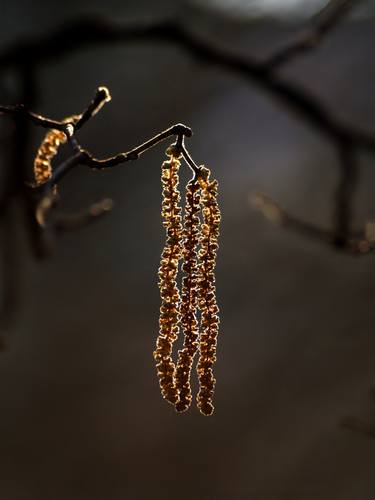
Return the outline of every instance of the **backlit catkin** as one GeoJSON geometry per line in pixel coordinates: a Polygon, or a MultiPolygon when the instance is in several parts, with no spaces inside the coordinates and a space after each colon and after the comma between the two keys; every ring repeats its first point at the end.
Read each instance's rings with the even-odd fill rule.
{"type": "Polygon", "coordinates": [[[212,400],[216,381],[214,377],[212,368],[216,360],[216,348],[219,325],[218,307],[216,300],[215,273],[214,275],[218,245],[219,228],[221,217],[217,201],[218,185],[217,180],[209,181],[210,171],[202,166],[199,178],[200,185],[202,189],[201,202],[203,217],[201,232],[199,256],[198,301],[201,317],[199,349],[199,358],[197,366],[197,370],[200,389],[197,398],[197,405],[202,414],[211,415],[214,409],[212,400]]]}
{"type": "MultiPolygon", "coordinates": [[[[59,146],[67,141],[66,134],[60,130],[52,129],[47,132],[37,152],[34,162],[34,177],[36,186],[42,185],[50,179],[52,175],[52,166],[51,162],[56,155],[57,155],[59,146]]],[[[76,122],[79,118],[79,116],[71,116],[64,120],[65,123],[76,122]]]]}
{"type": "Polygon", "coordinates": [[[183,250],[182,255],[183,261],[182,270],[184,274],[182,284],[181,311],[181,325],[184,336],[184,344],[182,349],[178,353],[178,359],[176,367],[176,384],[179,395],[179,399],[176,405],[176,410],[180,412],[186,411],[190,406],[192,398],[190,382],[190,378],[193,360],[198,348],[199,336],[198,322],[196,317],[197,301],[198,265],[197,256],[197,247],[199,240],[200,221],[199,217],[200,207],[200,185],[197,180],[193,179],[187,184],[186,191],[186,199],[184,219],[184,227],[183,250]]]}
{"type": "Polygon", "coordinates": [[[159,334],[156,345],[156,349],[153,354],[155,359],[161,392],[163,397],[172,404],[176,404],[178,400],[178,392],[175,382],[175,367],[172,357],[173,344],[178,337],[180,312],[180,296],[176,281],[179,261],[182,254],[182,245],[183,229],[181,219],[180,194],[178,189],[179,179],[178,174],[180,166],[180,162],[172,147],[167,150],[170,159],[162,164],[162,215],[166,232],[166,243],[162,253],[159,271],[159,285],[162,302],[160,310],[159,327],[159,334]]]}
{"type": "MultiPolygon", "coordinates": [[[[175,144],[166,151],[170,159],[162,164],[162,211],[163,223],[166,229],[166,243],[162,253],[159,271],[159,284],[162,302],[160,310],[159,333],[154,353],[161,392],[164,398],[173,404],[178,412],[185,412],[191,404],[192,396],[190,381],[195,354],[199,351],[197,370],[199,385],[199,392],[197,396],[197,406],[202,414],[210,415],[214,412],[213,401],[215,382],[212,369],[216,359],[216,346],[219,322],[214,273],[218,246],[220,215],[217,200],[218,185],[216,180],[210,180],[210,171],[203,166],[194,168],[194,178],[189,181],[186,187],[186,198],[184,218],[182,226],[178,175],[180,166],[180,151],[175,144]],[[176,366],[173,361],[173,344],[177,340],[180,326],[184,336],[183,346],[178,352],[176,366]],[[177,283],[180,259],[182,276],[181,297],[177,283]],[[197,317],[197,309],[200,309],[200,326],[197,317]]],[[[187,160],[190,167],[192,161],[187,160]]]]}

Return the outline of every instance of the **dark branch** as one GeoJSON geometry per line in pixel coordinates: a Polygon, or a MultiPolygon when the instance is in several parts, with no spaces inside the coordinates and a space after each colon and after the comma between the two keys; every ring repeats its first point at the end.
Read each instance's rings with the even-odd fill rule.
{"type": "Polygon", "coordinates": [[[18,104],[20,105],[8,106],[0,105],[0,114],[6,114],[13,115],[16,119],[23,118],[29,120],[36,125],[44,128],[60,130],[66,132],[69,124],[63,121],[58,121],[49,119],[28,110],[27,110],[23,104],[18,104]]]}
{"type": "Polygon", "coordinates": [[[350,213],[347,206],[348,201],[346,198],[347,194],[341,192],[342,188],[340,188],[340,201],[339,205],[342,211],[338,214],[338,223],[339,227],[334,231],[327,230],[301,220],[288,213],[274,200],[268,196],[262,193],[254,193],[251,197],[250,201],[253,207],[261,212],[268,220],[277,225],[297,233],[327,244],[351,255],[358,256],[367,254],[375,250],[375,242],[373,238],[366,234],[366,231],[349,231],[348,222],[350,213]]]}
{"type": "Polygon", "coordinates": [[[183,140],[181,144],[181,149],[182,155],[186,162],[193,172],[195,177],[197,177],[201,169],[200,168],[193,160],[191,156],[186,148],[183,140]]]}
{"type": "Polygon", "coordinates": [[[87,121],[98,113],[105,103],[110,101],[111,99],[110,93],[106,87],[99,87],[96,91],[93,99],[82,113],[76,117],[72,117],[71,119],[57,120],[52,120],[29,110],[22,104],[8,106],[0,105],[0,114],[6,114],[13,115],[16,119],[19,118],[28,119],[34,124],[43,128],[59,130],[65,132],[68,138],[72,137],[75,131],[80,129],[87,121]]]}
{"type": "Polygon", "coordinates": [[[318,14],[310,25],[300,34],[298,38],[291,43],[280,50],[273,53],[267,60],[268,65],[275,69],[290,62],[300,55],[312,50],[333,30],[355,5],[358,5],[358,0],[331,0],[318,14]]]}
{"type": "Polygon", "coordinates": [[[192,133],[190,128],[182,124],[177,124],[154,136],[154,137],[131,150],[106,159],[98,159],[94,157],[88,152],[84,150],[80,151],[82,156],[79,161],[79,162],[92,168],[101,170],[102,169],[113,167],[128,161],[137,160],[141,154],[163,141],[172,136],[182,136],[191,137],[192,133]]]}
{"type": "MultiPolygon", "coordinates": [[[[154,40],[178,45],[199,60],[237,74],[255,84],[285,105],[288,109],[299,114],[309,124],[322,134],[334,141],[349,140],[356,146],[375,151],[375,134],[346,124],[333,117],[328,110],[311,94],[278,77],[274,71],[270,62],[263,62],[237,55],[187,30],[183,25],[173,21],[155,23],[151,25],[122,25],[96,18],[85,18],[73,22],[67,27],[33,40],[29,40],[15,44],[0,54],[0,67],[16,66],[28,61],[36,66],[86,47],[99,44],[141,42],[154,40]]],[[[330,23],[325,23],[326,31],[330,23]]]]}
{"type": "Polygon", "coordinates": [[[54,223],[55,230],[59,232],[63,232],[80,229],[95,221],[99,218],[111,211],[113,207],[113,203],[111,199],[107,198],[95,203],[85,210],[78,214],[72,215],[59,215],[56,219],[54,223]]]}
{"type": "Polygon", "coordinates": [[[371,438],[375,438],[375,429],[374,425],[366,422],[359,418],[349,416],[351,417],[346,417],[341,420],[340,425],[344,428],[356,432],[360,433],[366,436],[371,438]]]}
{"type": "Polygon", "coordinates": [[[340,172],[339,181],[335,197],[335,211],[334,216],[335,238],[335,245],[345,247],[350,237],[350,227],[351,223],[353,198],[355,193],[358,170],[355,154],[352,145],[348,142],[344,142],[337,147],[340,172]]]}
{"type": "Polygon", "coordinates": [[[93,99],[90,103],[85,111],[81,115],[77,122],[75,123],[74,128],[76,130],[80,129],[89,119],[96,115],[105,104],[111,100],[110,93],[106,87],[99,87],[96,91],[95,95],[93,99]]]}
{"type": "MultiPolygon", "coordinates": [[[[128,161],[137,160],[141,154],[153,147],[162,141],[172,136],[177,136],[176,143],[181,145],[185,154],[190,160],[195,165],[189,154],[183,144],[183,139],[185,136],[189,137],[193,134],[190,128],[182,124],[177,124],[156,135],[147,141],[127,152],[119,154],[113,157],[101,160],[95,158],[87,151],[80,146],[72,134],[69,141],[72,147],[74,154],[57,167],[53,172],[51,178],[44,184],[32,188],[33,192],[37,195],[37,199],[35,211],[35,219],[40,229],[47,231],[51,234],[56,231],[64,231],[70,229],[81,227],[87,223],[97,219],[101,215],[110,210],[111,204],[110,200],[106,199],[99,203],[95,204],[83,213],[73,216],[62,216],[57,218],[53,221],[51,215],[57,204],[57,193],[56,186],[62,179],[66,175],[78,165],[86,165],[93,169],[103,169],[113,167],[128,161]]],[[[108,98],[109,93],[106,90],[106,95],[100,97],[99,93],[101,88],[88,108],[90,116],[93,116],[108,98]]],[[[52,237],[47,238],[49,247],[52,237]]]]}

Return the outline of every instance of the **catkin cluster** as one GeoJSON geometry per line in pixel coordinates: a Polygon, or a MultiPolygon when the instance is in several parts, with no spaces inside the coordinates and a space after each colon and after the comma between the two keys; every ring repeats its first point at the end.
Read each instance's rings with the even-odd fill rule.
{"type": "Polygon", "coordinates": [[[160,311],[159,332],[156,349],[154,353],[162,396],[173,404],[178,412],[186,411],[191,404],[192,396],[190,381],[192,368],[195,355],[199,351],[197,370],[200,389],[197,398],[197,405],[202,414],[211,415],[214,409],[212,401],[215,383],[212,368],[216,360],[216,346],[219,322],[214,273],[218,243],[220,213],[217,202],[217,181],[209,181],[210,172],[206,167],[200,167],[198,174],[186,185],[186,199],[183,223],[181,218],[180,195],[178,191],[178,175],[180,161],[175,149],[167,149],[170,159],[162,164],[162,215],[167,237],[161,260],[159,271],[159,284],[162,302],[160,311]],[[178,336],[181,327],[184,337],[183,347],[178,352],[176,366],[173,362],[173,344],[178,336]],[[180,296],[177,280],[180,259],[182,262],[182,283],[180,296]],[[196,315],[200,310],[200,325],[196,315]]]}

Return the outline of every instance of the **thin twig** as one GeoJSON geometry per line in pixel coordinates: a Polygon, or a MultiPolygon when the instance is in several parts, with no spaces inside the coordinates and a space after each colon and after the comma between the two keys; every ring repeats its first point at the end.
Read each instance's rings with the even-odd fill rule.
{"type": "Polygon", "coordinates": [[[201,170],[199,166],[194,162],[191,156],[185,146],[184,141],[181,144],[181,149],[182,155],[186,162],[193,172],[196,178],[199,174],[201,170]]]}
{"type": "Polygon", "coordinates": [[[111,100],[111,96],[108,89],[104,86],[100,86],[96,91],[95,95],[93,99],[87,107],[86,109],[81,115],[79,119],[74,125],[74,130],[78,130],[91,118],[96,115],[105,104],[111,100]]]}
{"type": "Polygon", "coordinates": [[[104,159],[98,159],[92,156],[87,150],[81,150],[82,158],[80,158],[80,163],[88,166],[93,169],[99,170],[113,167],[128,161],[133,161],[138,159],[140,155],[147,151],[161,142],[172,136],[185,136],[189,137],[193,134],[190,128],[182,124],[177,124],[170,127],[164,131],[156,135],[147,141],[127,152],[120,153],[112,157],[104,159]]]}
{"type": "Polygon", "coordinates": [[[111,98],[110,94],[107,88],[102,86],[96,90],[94,97],[87,107],[79,116],[78,120],[67,121],[66,119],[62,120],[53,120],[29,110],[26,108],[25,104],[9,105],[8,106],[0,105],[0,114],[6,114],[14,116],[16,119],[21,118],[29,120],[35,125],[49,129],[60,130],[67,134],[68,139],[72,137],[75,131],[79,130],[89,119],[96,115],[106,102],[110,102],[111,98]]]}

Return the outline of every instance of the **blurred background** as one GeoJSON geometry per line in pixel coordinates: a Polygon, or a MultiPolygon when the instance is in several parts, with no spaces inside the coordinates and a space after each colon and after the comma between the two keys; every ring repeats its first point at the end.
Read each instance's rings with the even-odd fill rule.
{"type": "MultiPolygon", "coordinates": [[[[61,238],[51,259],[38,263],[31,259],[23,229],[17,230],[20,303],[15,324],[5,332],[7,348],[0,356],[0,499],[5,500],[95,500],[152,499],[209,500],[369,500],[375,497],[375,439],[339,425],[347,415],[360,418],[375,430],[375,405],[368,392],[375,379],[375,263],[372,255],[357,258],[270,224],[249,205],[252,191],[263,191],[276,199],[292,214],[329,230],[332,224],[333,195],[340,172],[333,146],[268,95],[232,73],[198,62],[174,45],[145,42],[86,48],[38,68],[35,110],[57,120],[83,110],[98,85],[107,85],[113,100],[79,133],[80,142],[97,156],[104,157],[131,148],[178,121],[193,127],[194,135],[186,144],[197,163],[207,163],[219,181],[222,223],[217,272],[217,292],[221,313],[214,416],[202,417],[194,405],[186,414],[178,415],[160,396],[152,355],[158,331],[159,296],[157,270],[164,239],[160,210],[161,198],[160,169],[167,143],[156,147],[136,161],[102,173],[78,167],[61,185],[61,209],[71,213],[107,195],[115,201],[113,212],[93,225],[61,238]]],[[[21,38],[39,36],[85,14],[99,14],[123,22],[171,18],[183,19],[188,28],[241,54],[263,58],[292,39],[326,1],[132,0],[67,0],[54,5],[41,0],[1,0],[1,51],[21,38]]],[[[375,130],[375,20],[375,2],[366,1],[315,49],[281,70],[281,75],[313,93],[334,115],[352,124],[375,130]]],[[[355,200],[354,229],[375,218],[375,158],[361,153],[359,186],[355,200]]],[[[11,71],[3,77],[1,104],[16,102],[19,89],[11,71]]],[[[1,119],[2,168],[7,165],[7,140],[12,121],[1,119]]],[[[28,155],[30,163],[44,131],[33,128],[28,155]]],[[[183,167],[182,184],[191,174],[183,167]]]]}

